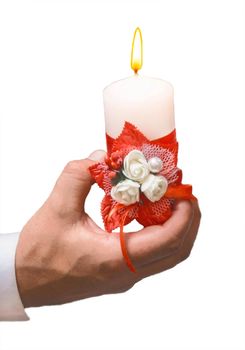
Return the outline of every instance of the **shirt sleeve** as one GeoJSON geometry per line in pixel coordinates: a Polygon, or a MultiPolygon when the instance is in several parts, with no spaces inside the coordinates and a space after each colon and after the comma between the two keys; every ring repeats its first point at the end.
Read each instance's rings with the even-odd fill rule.
{"type": "Polygon", "coordinates": [[[19,237],[19,233],[11,233],[7,234],[0,234],[0,321],[24,321],[29,320],[29,318],[25,311],[24,307],[21,300],[18,289],[16,280],[15,263],[15,257],[16,249],[19,237]]]}

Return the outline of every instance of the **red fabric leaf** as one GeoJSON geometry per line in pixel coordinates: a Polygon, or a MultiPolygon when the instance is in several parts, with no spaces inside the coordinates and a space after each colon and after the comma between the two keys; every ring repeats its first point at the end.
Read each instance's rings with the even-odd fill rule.
{"type": "Polygon", "coordinates": [[[151,141],[152,144],[161,145],[159,146],[165,147],[169,146],[174,143],[176,143],[176,129],[175,129],[170,133],[160,138],[152,140],[151,141]]]}
{"type": "Polygon", "coordinates": [[[106,139],[107,153],[109,157],[112,151],[113,144],[115,140],[115,139],[111,137],[111,136],[106,133],[106,139]]]}
{"type": "Polygon", "coordinates": [[[104,189],[103,182],[105,174],[106,169],[106,165],[103,163],[97,163],[89,167],[89,170],[92,177],[96,182],[99,186],[100,188],[104,189]]]}
{"type": "Polygon", "coordinates": [[[126,146],[135,147],[140,147],[143,143],[148,141],[148,140],[135,126],[128,122],[125,122],[125,124],[121,134],[114,140],[112,148],[112,152],[117,151],[115,150],[120,150],[126,146]]]}
{"type": "MultiPolygon", "coordinates": [[[[137,207],[137,204],[136,204],[129,206],[125,206],[114,201],[110,195],[106,195],[103,199],[101,205],[101,212],[105,228],[108,232],[110,232],[120,226],[122,219],[122,215],[124,215],[124,212],[127,211],[129,212],[137,207]]],[[[127,215],[124,222],[124,225],[126,225],[132,221],[136,217],[127,215]]]]}
{"type": "Polygon", "coordinates": [[[111,196],[109,195],[105,195],[101,203],[101,213],[104,224],[105,229],[109,232],[110,232],[118,226],[113,225],[113,221],[108,219],[109,214],[112,209],[113,205],[113,201],[111,196]]]}

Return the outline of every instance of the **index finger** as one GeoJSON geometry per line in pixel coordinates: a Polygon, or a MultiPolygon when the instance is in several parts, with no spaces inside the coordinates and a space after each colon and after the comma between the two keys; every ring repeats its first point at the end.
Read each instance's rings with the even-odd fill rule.
{"type": "Polygon", "coordinates": [[[128,253],[135,267],[144,265],[168,256],[175,253],[179,249],[183,242],[186,234],[191,224],[193,216],[193,206],[191,202],[186,200],[177,202],[171,217],[162,225],[155,225],[144,228],[136,232],[127,233],[127,245],[128,253]]]}

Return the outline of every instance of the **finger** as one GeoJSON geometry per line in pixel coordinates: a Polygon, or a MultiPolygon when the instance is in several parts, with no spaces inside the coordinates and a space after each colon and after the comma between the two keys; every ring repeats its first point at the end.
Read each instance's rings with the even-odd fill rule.
{"type": "Polygon", "coordinates": [[[137,232],[127,234],[127,247],[129,255],[133,263],[136,267],[144,264],[148,264],[152,262],[163,258],[172,254],[178,250],[181,245],[191,223],[193,216],[193,204],[189,201],[183,200],[177,202],[173,210],[172,216],[162,225],[156,225],[147,227],[137,232]]]}
{"type": "Polygon", "coordinates": [[[61,209],[67,210],[69,208],[70,211],[81,212],[84,208],[84,203],[87,195],[94,181],[93,180],[88,169],[88,167],[104,159],[106,153],[101,150],[97,150],[88,156],[88,158],[80,160],[74,160],[68,163],[65,167],[63,171],[58,179],[52,192],[51,196],[54,201],[56,206],[61,209]]]}
{"type": "Polygon", "coordinates": [[[164,271],[171,268],[175,266],[189,257],[197,235],[200,223],[201,215],[199,207],[197,202],[193,203],[194,209],[193,219],[190,227],[181,247],[172,255],[155,262],[149,264],[138,268],[136,274],[136,278],[141,279],[148,276],[164,271]]]}

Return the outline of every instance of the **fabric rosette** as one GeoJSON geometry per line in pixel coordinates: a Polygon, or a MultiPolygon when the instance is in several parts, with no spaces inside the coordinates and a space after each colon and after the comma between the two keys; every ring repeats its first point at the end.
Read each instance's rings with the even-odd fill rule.
{"type": "Polygon", "coordinates": [[[192,186],[182,184],[182,171],[177,167],[178,145],[176,141],[176,134],[175,130],[167,136],[151,141],[146,138],[136,127],[126,121],[122,132],[115,140],[106,134],[108,152],[103,162],[96,163],[89,168],[91,175],[100,187],[106,192],[101,204],[101,212],[105,228],[109,232],[120,226],[120,241],[123,255],[127,264],[131,271],[135,271],[127,252],[123,228],[127,224],[135,219],[145,227],[151,225],[162,224],[171,216],[173,204],[175,199],[187,199],[191,200],[196,198],[192,195],[192,186]]]}

